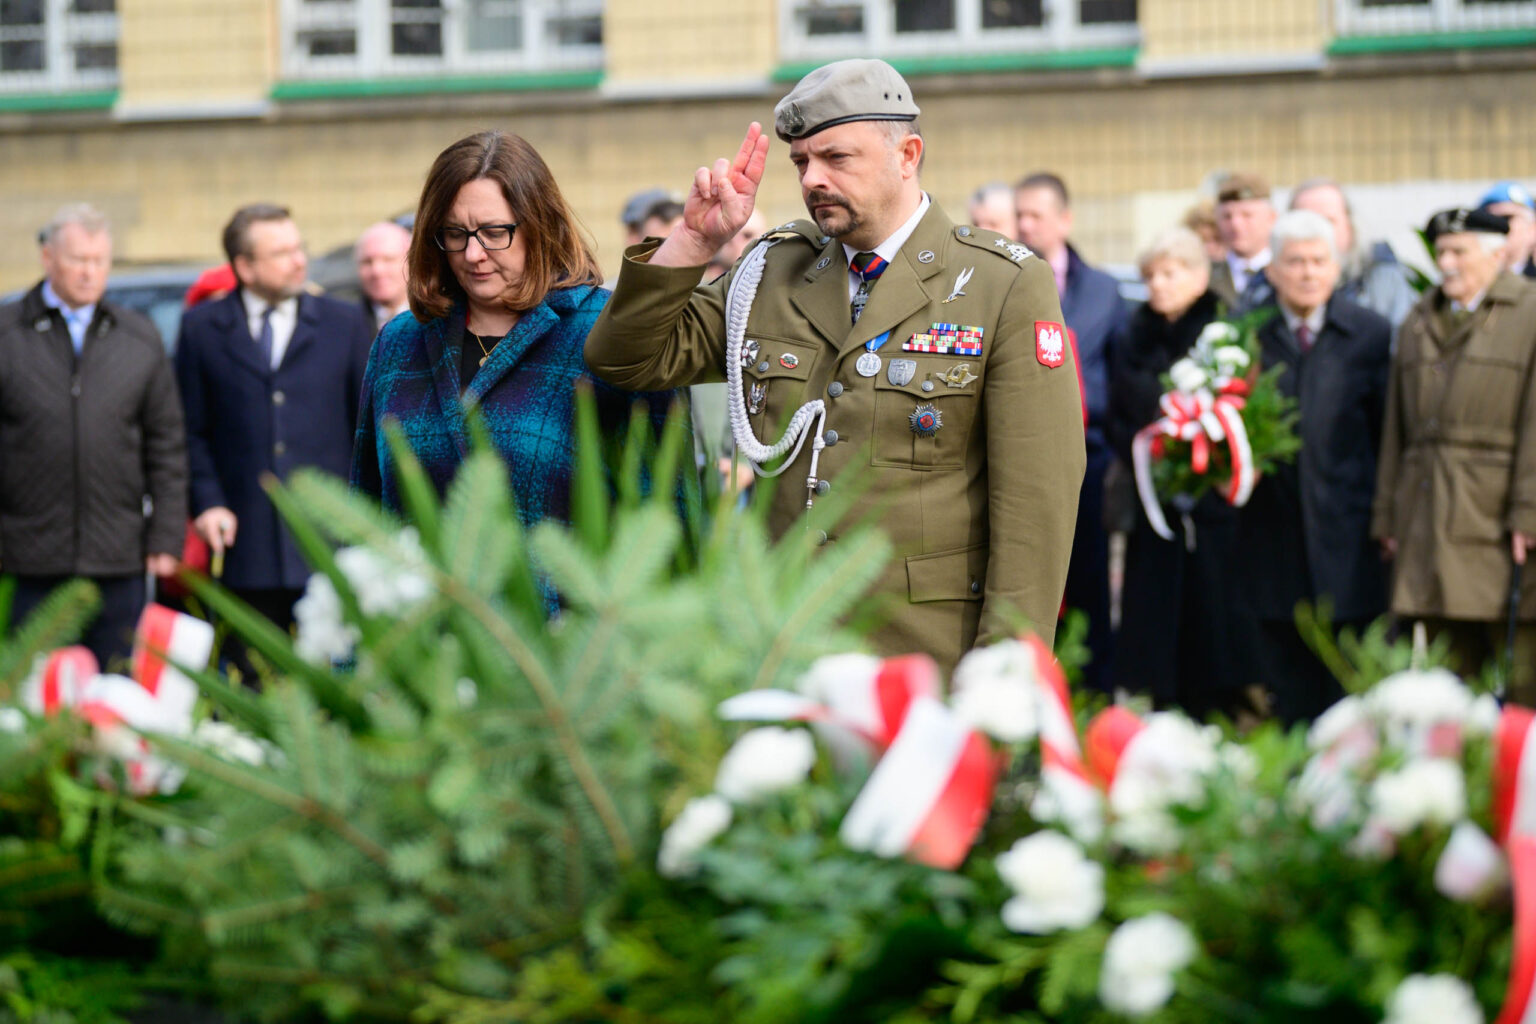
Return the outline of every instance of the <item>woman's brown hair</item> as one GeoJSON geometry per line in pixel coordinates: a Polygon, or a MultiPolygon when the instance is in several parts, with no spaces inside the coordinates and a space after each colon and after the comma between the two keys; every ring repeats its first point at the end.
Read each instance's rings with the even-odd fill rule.
{"type": "Polygon", "coordinates": [[[510,311],[521,312],[537,306],[554,287],[601,284],[603,279],[592,248],[544,161],[527,141],[514,134],[487,130],[467,137],[447,147],[437,158],[427,176],[419,203],[407,260],[409,304],[418,321],[445,316],[464,294],[435,238],[463,185],[486,178],[497,182],[510,206],[525,248],[523,278],[501,295],[502,302],[510,311]]]}

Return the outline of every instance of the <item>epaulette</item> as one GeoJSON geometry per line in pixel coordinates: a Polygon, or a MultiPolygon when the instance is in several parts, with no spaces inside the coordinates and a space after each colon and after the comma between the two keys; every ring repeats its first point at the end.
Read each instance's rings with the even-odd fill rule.
{"type": "Polygon", "coordinates": [[[1035,255],[1027,246],[1009,239],[994,231],[962,224],[954,229],[955,237],[961,242],[993,253],[1015,264],[1020,264],[1035,255]]]}
{"type": "Polygon", "coordinates": [[[830,243],[831,238],[820,230],[814,222],[808,219],[796,219],[764,232],[763,239],[785,240],[791,238],[799,238],[819,249],[830,243]]]}

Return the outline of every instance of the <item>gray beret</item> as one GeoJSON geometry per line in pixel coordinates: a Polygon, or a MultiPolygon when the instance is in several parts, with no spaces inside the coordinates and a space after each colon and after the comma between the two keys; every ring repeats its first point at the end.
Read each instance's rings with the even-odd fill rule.
{"type": "Polygon", "coordinates": [[[870,120],[914,121],[920,112],[904,79],[891,65],[879,59],[849,59],[825,65],[810,72],[775,107],[775,126],[777,135],[786,142],[811,136],[827,128],[848,122],[870,120]]]}

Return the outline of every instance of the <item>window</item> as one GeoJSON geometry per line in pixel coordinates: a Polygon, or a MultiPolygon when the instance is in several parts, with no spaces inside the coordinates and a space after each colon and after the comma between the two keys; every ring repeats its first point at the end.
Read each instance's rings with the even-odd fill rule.
{"type": "Polygon", "coordinates": [[[1536,26],[1536,0],[1336,0],[1336,28],[1340,35],[1387,35],[1432,33],[1446,31],[1489,31],[1536,26]]]}
{"type": "Polygon", "coordinates": [[[118,23],[115,0],[0,0],[0,92],[65,92],[116,87],[118,79],[117,66],[118,23]]]}
{"type": "Polygon", "coordinates": [[[896,58],[944,54],[956,56],[1004,51],[1077,49],[1134,45],[1138,40],[1136,0],[783,0],[780,7],[786,58],[811,60],[865,54],[896,58]]]}
{"type": "Polygon", "coordinates": [[[496,73],[507,71],[598,68],[602,61],[602,0],[283,0],[284,72],[292,78],[349,78],[399,75],[496,73]]]}

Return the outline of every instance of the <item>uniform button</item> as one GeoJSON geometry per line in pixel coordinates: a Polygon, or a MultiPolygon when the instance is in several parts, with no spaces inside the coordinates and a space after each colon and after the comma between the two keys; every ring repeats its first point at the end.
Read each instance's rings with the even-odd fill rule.
{"type": "Polygon", "coordinates": [[[968,237],[971,233],[971,228],[963,226],[958,229],[958,235],[961,237],[968,237]]]}
{"type": "Polygon", "coordinates": [[[827,387],[827,392],[830,397],[835,398],[840,397],[844,390],[843,385],[839,381],[834,381],[827,387]]]}
{"type": "Polygon", "coordinates": [[[930,392],[934,390],[935,386],[931,380],[924,380],[921,385],[921,390],[925,392],[930,392]]]}
{"type": "Polygon", "coordinates": [[[981,591],[981,582],[973,577],[970,582],[970,590],[972,594],[979,594],[981,591]]]}
{"type": "Polygon", "coordinates": [[[285,442],[279,441],[273,445],[273,453],[277,456],[281,456],[285,454],[286,450],[285,442]]]}
{"type": "Polygon", "coordinates": [[[830,236],[823,235],[819,239],[819,244],[824,246],[830,243],[831,239],[830,236]]]}
{"type": "Polygon", "coordinates": [[[827,544],[829,540],[828,534],[823,530],[817,530],[815,537],[815,542],[817,546],[823,546],[827,544]]]}
{"type": "Polygon", "coordinates": [[[838,432],[834,429],[830,429],[825,431],[823,439],[827,446],[831,446],[837,444],[840,439],[838,432]]]}
{"type": "Polygon", "coordinates": [[[757,371],[760,373],[764,373],[768,371],[770,367],[769,361],[762,361],[757,366],[757,371]]]}
{"type": "Polygon", "coordinates": [[[285,394],[280,390],[273,392],[272,399],[273,404],[277,406],[282,406],[285,401],[285,394]]]}
{"type": "Polygon", "coordinates": [[[823,479],[818,481],[815,487],[815,492],[819,495],[824,495],[831,490],[831,486],[830,481],[823,479]]]}

